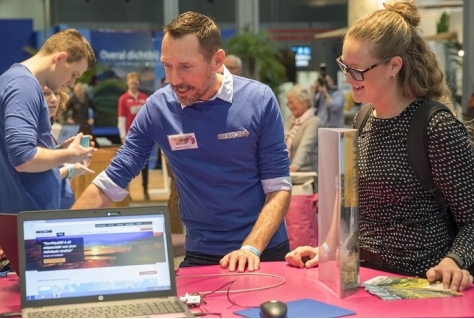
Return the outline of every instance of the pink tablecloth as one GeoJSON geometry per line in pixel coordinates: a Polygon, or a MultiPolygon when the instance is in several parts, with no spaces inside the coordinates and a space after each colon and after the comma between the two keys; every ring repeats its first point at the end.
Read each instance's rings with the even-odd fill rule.
{"type": "MultiPolygon", "coordinates": [[[[467,289],[462,297],[388,301],[384,301],[360,289],[356,294],[344,299],[338,298],[334,292],[318,280],[318,268],[306,270],[289,267],[285,262],[261,263],[261,269],[254,275],[248,273],[240,274],[233,274],[216,266],[181,268],[177,276],[178,296],[183,296],[187,293],[204,292],[209,292],[233,281],[229,298],[241,306],[256,306],[265,301],[272,299],[277,299],[285,302],[305,298],[309,298],[356,311],[355,317],[474,317],[474,286],[467,289]],[[277,285],[282,282],[281,277],[287,280],[284,284],[275,288],[238,293],[232,291],[251,288],[256,289],[277,285]],[[223,274],[217,278],[216,274],[223,274]],[[209,277],[201,275],[213,275],[209,277]]],[[[16,276],[10,276],[6,278],[0,278],[0,312],[20,310],[20,300],[19,287],[16,282],[16,276]]],[[[233,305],[228,299],[226,294],[211,294],[203,298],[206,302],[205,309],[210,312],[222,314],[222,317],[239,317],[232,312],[244,308],[233,305]]],[[[360,275],[361,282],[385,273],[369,269],[361,268],[360,275]]],[[[317,309],[314,309],[314,316],[317,316],[317,309]]],[[[220,290],[227,290],[227,285],[220,290]]]]}

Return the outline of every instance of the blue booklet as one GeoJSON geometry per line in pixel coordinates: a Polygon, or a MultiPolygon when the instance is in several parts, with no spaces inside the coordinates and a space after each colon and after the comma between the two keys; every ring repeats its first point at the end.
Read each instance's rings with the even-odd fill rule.
{"type": "MultiPolygon", "coordinates": [[[[345,316],[352,315],[356,313],[354,311],[329,304],[315,300],[311,299],[301,299],[293,301],[286,302],[288,309],[287,314],[287,318],[332,318],[345,316]]],[[[259,308],[251,308],[249,309],[234,311],[234,315],[235,314],[245,317],[254,318],[259,318],[261,317],[259,308]]]]}

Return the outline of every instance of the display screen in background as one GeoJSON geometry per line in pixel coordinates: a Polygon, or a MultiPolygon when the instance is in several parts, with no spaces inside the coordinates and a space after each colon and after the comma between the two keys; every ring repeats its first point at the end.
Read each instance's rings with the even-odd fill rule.
{"type": "Polygon", "coordinates": [[[291,49],[295,54],[295,63],[296,67],[308,67],[311,61],[311,57],[312,51],[311,46],[305,45],[300,45],[296,46],[292,46],[291,49]]]}

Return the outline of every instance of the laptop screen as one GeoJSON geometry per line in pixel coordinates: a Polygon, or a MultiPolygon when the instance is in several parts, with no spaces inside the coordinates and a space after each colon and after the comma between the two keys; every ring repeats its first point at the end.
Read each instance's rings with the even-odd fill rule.
{"type": "Polygon", "coordinates": [[[168,250],[171,245],[167,240],[164,214],[117,216],[94,216],[83,218],[23,220],[23,243],[25,250],[25,258],[24,283],[26,300],[42,300],[94,296],[108,296],[112,295],[171,290],[173,285],[171,276],[168,250]]]}

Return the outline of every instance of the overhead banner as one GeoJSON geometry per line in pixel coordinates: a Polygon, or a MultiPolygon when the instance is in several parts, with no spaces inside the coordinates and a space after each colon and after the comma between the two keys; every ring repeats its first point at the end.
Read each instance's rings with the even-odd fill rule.
{"type": "Polygon", "coordinates": [[[136,72],[140,75],[141,79],[139,90],[144,92],[149,95],[155,91],[155,68],[160,66],[160,51],[155,49],[154,42],[155,38],[153,32],[123,32],[119,32],[111,30],[100,30],[98,31],[91,31],[91,44],[96,54],[98,64],[96,74],[93,92],[94,101],[98,111],[95,117],[95,125],[98,127],[113,127],[114,130],[117,125],[117,103],[118,99],[126,90],[126,75],[130,72],[136,72]]]}

